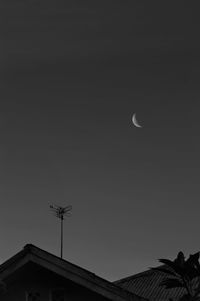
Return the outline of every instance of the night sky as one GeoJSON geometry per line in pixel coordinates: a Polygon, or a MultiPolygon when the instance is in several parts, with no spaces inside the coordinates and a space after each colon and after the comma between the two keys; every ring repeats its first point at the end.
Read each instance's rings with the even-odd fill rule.
{"type": "Polygon", "coordinates": [[[150,1],[134,0],[120,1],[100,0],[0,0],[0,160],[0,236],[1,240],[0,259],[1,263],[22,249],[25,244],[30,243],[59,256],[59,220],[54,217],[49,209],[50,204],[66,205],[71,204],[73,208],[72,216],[66,219],[64,226],[64,258],[109,280],[114,280],[137,273],[157,264],[157,258],[174,258],[181,249],[187,255],[199,251],[200,207],[200,77],[200,23],[198,1],[150,1]],[[133,113],[137,113],[137,119],[143,128],[136,128],[131,121],[133,113]]]}

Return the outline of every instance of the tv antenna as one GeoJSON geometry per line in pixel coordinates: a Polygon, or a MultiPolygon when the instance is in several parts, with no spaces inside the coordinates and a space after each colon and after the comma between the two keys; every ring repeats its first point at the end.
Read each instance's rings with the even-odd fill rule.
{"type": "Polygon", "coordinates": [[[73,206],[69,205],[65,207],[63,207],[56,205],[50,205],[50,208],[55,216],[61,220],[61,251],[60,249],[61,258],[63,258],[63,221],[65,216],[69,217],[70,215],[71,217],[71,213],[72,207],[73,206]]]}

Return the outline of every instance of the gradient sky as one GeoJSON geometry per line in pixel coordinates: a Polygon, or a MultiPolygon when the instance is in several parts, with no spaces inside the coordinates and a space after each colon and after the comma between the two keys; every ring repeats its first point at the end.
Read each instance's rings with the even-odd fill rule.
{"type": "Polygon", "coordinates": [[[198,2],[133,0],[129,1],[89,0],[0,0],[0,65],[0,229],[1,245],[0,256],[1,263],[23,248],[24,244],[31,243],[59,256],[59,221],[50,213],[49,204],[73,205],[73,215],[65,221],[65,241],[64,258],[109,280],[115,280],[144,270],[158,263],[157,258],[174,258],[179,250],[183,250],[187,255],[200,250],[199,240],[200,188],[200,41],[199,37],[200,25],[198,2]],[[134,111],[143,129],[132,126],[131,118],[134,111]]]}

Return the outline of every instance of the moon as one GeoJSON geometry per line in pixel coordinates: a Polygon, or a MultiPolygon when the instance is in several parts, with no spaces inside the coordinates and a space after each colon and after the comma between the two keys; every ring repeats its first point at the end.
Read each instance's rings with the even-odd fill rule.
{"type": "Polygon", "coordinates": [[[132,121],[133,125],[139,128],[143,128],[142,127],[138,122],[136,118],[136,113],[134,113],[132,117],[132,121]]]}

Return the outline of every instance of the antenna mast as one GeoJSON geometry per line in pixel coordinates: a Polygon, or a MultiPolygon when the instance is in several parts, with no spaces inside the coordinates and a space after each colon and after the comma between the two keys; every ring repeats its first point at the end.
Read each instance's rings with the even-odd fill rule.
{"type": "Polygon", "coordinates": [[[73,206],[69,205],[65,207],[63,207],[56,205],[50,205],[50,208],[55,216],[61,220],[61,258],[63,258],[63,221],[65,216],[68,216],[68,218],[71,214],[72,207],[73,206]]]}

